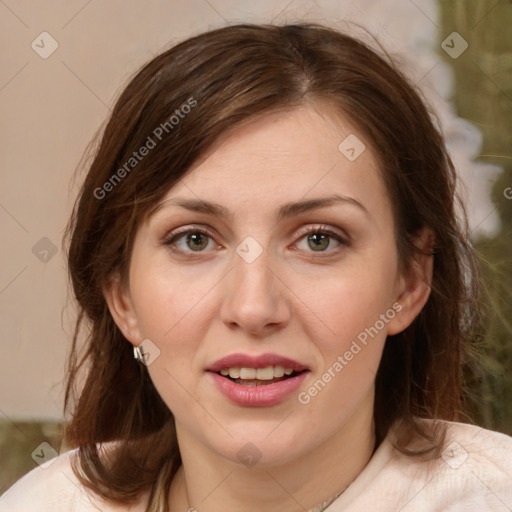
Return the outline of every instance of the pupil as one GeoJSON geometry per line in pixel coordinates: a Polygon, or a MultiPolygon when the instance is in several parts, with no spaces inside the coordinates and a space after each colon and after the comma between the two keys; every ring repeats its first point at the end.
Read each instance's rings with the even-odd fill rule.
{"type": "Polygon", "coordinates": [[[189,247],[193,250],[203,249],[207,244],[208,243],[207,238],[201,233],[192,233],[194,234],[189,234],[187,237],[187,242],[189,247]]]}
{"type": "Polygon", "coordinates": [[[319,249],[321,250],[326,249],[329,245],[329,237],[324,234],[318,233],[317,233],[310,235],[308,238],[308,242],[310,243],[310,247],[315,251],[319,249]]]}

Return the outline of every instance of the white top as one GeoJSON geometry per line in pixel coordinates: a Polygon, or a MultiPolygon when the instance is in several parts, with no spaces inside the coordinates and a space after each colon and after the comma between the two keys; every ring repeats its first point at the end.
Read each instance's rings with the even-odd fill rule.
{"type": "MultiPolygon", "coordinates": [[[[393,448],[388,437],[383,441],[365,468],[345,492],[328,507],[325,512],[475,512],[512,512],[512,437],[478,427],[459,423],[447,423],[448,427],[446,447],[440,458],[430,461],[421,461],[402,455],[393,448]]],[[[0,498],[0,512],[122,512],[144,512],[144,503],[132,507],[120,507],[92,498],[78,482],[70,467],[71,450],[59,456],[46,468],[38,467],[23,477],[0,498]]]]}

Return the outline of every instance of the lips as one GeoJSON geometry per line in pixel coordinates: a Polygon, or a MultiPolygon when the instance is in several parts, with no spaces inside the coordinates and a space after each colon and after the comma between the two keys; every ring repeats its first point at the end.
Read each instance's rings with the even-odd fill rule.
{"type": "Polygon", "coordinates": [[[223,395],[236,404],[248,407],[260,407],[276,405],[289,397],[300,386],[309,370],[307,366],[289,358],[275,354],[265,354],[257,356],[252,356],[244,354],[233,354],[217,361],[206,369],[212,376],[214,382],[223,395]]]}
{"type": "Polygon", "coordinates": [[[280,366],[298,373],[305,370],[309,370],[308,366],[286,357],[275,354],[264,354],[256,356],[253,356],[245,354],[233,354],[217,360],[205,370],[217,373],[223,370],[228,370],[231,368],[250,368],[255,369],[280,366]]]}

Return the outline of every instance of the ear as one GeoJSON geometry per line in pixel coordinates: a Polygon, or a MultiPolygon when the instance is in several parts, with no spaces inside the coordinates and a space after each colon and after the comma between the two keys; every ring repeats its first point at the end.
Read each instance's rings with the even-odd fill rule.
{"type": "Polygon", "coordinates": [[[423,228],[419,233],[415,243],[416,246],[421,252],[414,254],[409,266],[400,276],[398,280],[397,287],[396,304],[401,306],[401,310],[396,306],[397,315],[388,323],[388,329],[387,334],[392,335],[400,333],[408,327],[422,310],[430,295],[433,276],[433,267],[434,259],[433,250],[435,242],[435,236],[433,232],[430,228],[423,228]]]}
{"type": "Polygon", "coordinates": [[[117,274],[110,278],[109,282],[103,289],[103,293],[109,309],[114,321],[125,337],[128,340],[135,345],[139,345],[142,339],[138,325],[138,322],[128,288],[119,275],[117,274]]]}

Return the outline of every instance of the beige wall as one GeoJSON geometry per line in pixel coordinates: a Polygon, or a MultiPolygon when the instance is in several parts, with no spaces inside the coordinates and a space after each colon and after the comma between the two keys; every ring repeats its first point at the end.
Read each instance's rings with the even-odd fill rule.
{"type": "Polygon", "coordinates": [[[470,188],[472,223],[485,231],[493,230],[496,222],[484,183],[497,172],[490,166],[469,164],[480,145],[479,133],[474,127],[456,118],[443,100],[450,92],[450,69],[436,56],[441,38],[434,23],[437,16],[434,0],[421,2],[422,12],[409,0],[320,1],[288,0],[251,2],[239,0],[143,1],[53,1],[37,2],[6,0],[0,3],[0,33],[2,52],[0,71],[1,142],[0,221],[2,247],[0,271],[1,350],[0,367],[0,414],[12,418],[60,418],[65,357],[69,344],[71,330],[67,319],[72,313],[66,305],[66,279],[61,240],[76,188],[72,188],[71,178],[86,145],[105,118],[121,86],[139,65],[174,42],[204,30],[239,21],[265,22],[303,19],[326,20],[332,25],[347,17],[367,26],[393,51],[405,52],[417,65],[411,72],[422,86],[430,87],[428,94],[439,110],[458,162],[470,188]],[[50,51],[52,43],[48,36],[38,37],[45,30],[58,42],[58,48],[45,60],[39,54],[50,51]],[[48,241],[41,238],[46,238],[59,249],[53,257],[48,241]]]}

